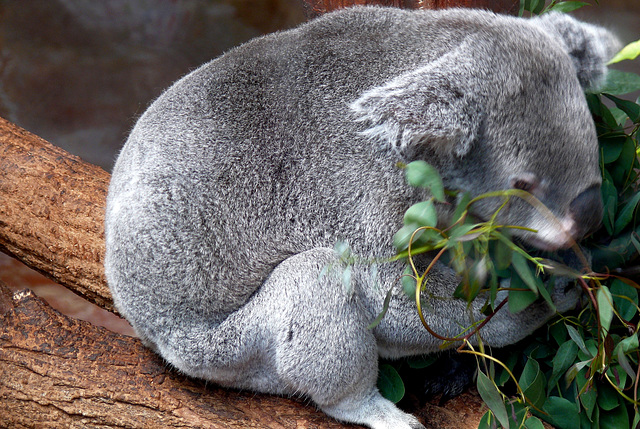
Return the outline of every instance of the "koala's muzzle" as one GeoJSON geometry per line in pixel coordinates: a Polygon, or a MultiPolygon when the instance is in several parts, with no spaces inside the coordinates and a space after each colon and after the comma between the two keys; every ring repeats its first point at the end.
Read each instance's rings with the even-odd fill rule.
{"type": "Polygon", "coordinates": [[[603,214],[603,207],[599,185],[594,185],[581,193],[573,200],[570,206],[570,215],[574,222],[570,232],[573,238],[577,240],[595,231],[599,226],[602,220],[603,214]]]}

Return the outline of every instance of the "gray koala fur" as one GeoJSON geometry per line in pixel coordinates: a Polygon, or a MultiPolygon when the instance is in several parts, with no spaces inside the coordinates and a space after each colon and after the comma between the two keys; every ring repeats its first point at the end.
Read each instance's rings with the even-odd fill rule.
{"type": "MultiPolygon", "coordinates": [[[[582,92],[605,78],[605,62],[617,46],[616,39],[604,30],[555,13],[527,20],[472,10],[418,11],[361,7],[332,13],[294,29],[253,40],[204,65],[175,83],[143,113],[121,152],[113,171],[106,211],[106,275],[118,310],[129,320],[142,340],[181,372],[226,386],[277,394],[305,396],[334,418],[378,428],[419,428],[423,425],[377,393],[376,385],[378,356],[391,358],[439,351],[439,344],[420,324],[413,301],[401,291],[399,280],[404,263],[388,263],[375,270],[365,264],[353,266],[350,288],[329,267],[339,264],[334,243],[346,240],[356,254],[366,258],[393,256],[392,236],[401,227],[404,210],[426,196],[407,185],[397,163],[422,158],[439,168],[446,186],[474,194],[513,187],[528,189],[551,210],[558,220],[548,219],[521,201],[512,201],[498,221],[535,228],[539,233],[521,233],[521,239],[544,249],[564,248],[598,225],[602,211],[596,133],[582,92]],[[366,329],[383,308],[384,297],[393,288],[388,314],[375,329],[366,329]]],[[[515,315],[502,310],[481,330],[485,341],[496,348],[520,340],[553,316],[550,307],[541,301],[515,315]]],[[[425,316],[435,331],[453,336],[483,315],[455,299],[434,299],[424,294],[425,316]]],[[[450,297],[459,280],[450,268],[438,262],[426,284],[432,296],[450,297]]],[[[552,294],[559,312],[574,307],[579,295],[575,288],[564,291],[565,282],[552,294]]],[[[484,201],[473,208],[478,217],[487,218],[500,202],[484,201]]]]}

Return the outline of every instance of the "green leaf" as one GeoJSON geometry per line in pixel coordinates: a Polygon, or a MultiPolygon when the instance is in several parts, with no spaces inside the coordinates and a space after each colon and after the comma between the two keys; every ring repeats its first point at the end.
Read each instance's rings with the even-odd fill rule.
{"type": "Polygon", "coordinates": [[[620,316],[627,321],[631,320],[637,311],[638,299],[638,291],[633,287],[625,283],[618,279],[614,279],[611,284],[610,291],[613,297],[614,304],[620,316]]]}
{"type": "Polygon", "coordinates": [[[602,201],[604,202],[603,224],[609,235],[613,235],[614,224],[618,201],[618,193],[617,189],[610,179],[611,176],[605,175],[601,188],[602,201]]]}
{"type": "Polygon", "coordinates": [[[624,403],[619,405],[619,406],[610,411],[606,412],[601,412],[599,421],[600,425],[600,429],[629,429],[629,418],[627,408],[624,403]]]}
{"type": "Polygon", "coordinates": [[[578,9],[584,6],[590,5],[589,3],[577,1],[562,1],[564,2],[559,2],[554,5],[546,10],[548,12],[554,11],[555,12],[567,13],[578,9]]]}
{"type": "Polygon", "coordinates": [[[640,424],[640,414],[637,409],[634,414],[634,418],[631,427],[636,428],[638,427],[638,424],[640,424]]]}
{"type": "Polygon", "coordinates": [[[482,417],[478,425],[478,429],[494,429],[497,427],[497,423],[495,418],[491,410],[488,410],[482,417]]]}
{"type": "Polygon", "coordinates": [[[445,201],[444,187],[440,176],[437,170],[432,166],[423,161],[414,161],[406,166],[406,174],[407,182],[412,186],[425,188],[429,189],[434,198],[438,201],[443,202],[445,201]]]}
{"type": "Polygon", "coordinates": [[[492,258],[497,270],[504,270],[508,268],[511,264],[512,254],[513,253],[512,249],[505,244],[502,240],[493,240],[492,243],[494,244],[492,258]]]}
{"type": "MultiPolygon", "coordinates": [[[[381,322],[389,308],[389,303],[392,296],[393,288],[391,288],[387,293],[383,304],[383,308],[376,318],[367,328],[368,330],[372,330],[373,329],[381,322]]],[[[414,286],[414,295],[415,293],[415,284],[414,286]]]]}
{"type": "Polygon", "coordinates": [[[606,336],[609,331],[612,319],[614,314],[612,305],[613,301],[611,294],[607,286],[602,285],[597,291],[596,295],[596,299],[598,306],[598,311],[600,322],[603,332],[603,336],[606,336]]]}
{"type": "Polygon", "coordinates": [[[562,376],[573,364],[577,357],[578,347],[576,343],[569,340],[560,345],[552,362],[553,369],[551,378],[548,385],[553,386],[558,382],[562,376]]]}
{"type": "Polygon", "coordinates": [[[640,202],[640,192],[638,192],[627,202],[619,213],[615,221],[614,228],[614,235],[618,235],[631,221],[633,218],[633,214],[637,207],[640,202]]]}
{"type": "Polygon", "coordinates": [[[625,112],[628,116],[633,122],[637,122],[640,117],[640,106],[633,102],[626,100],[621,99],[608,94],[603,94],[608,98],[614,102],[618,108],[625,112]]]}
{"type": "Polygon", "coordinates": [[[405,294],[414,301],[415,301],[416,296],[415,296],[417,284],[415,279],[413,277],[413,272],[410,266],[407,266],[405,269],[401,278],[401,283],[405,294]]]}
{"type": "Polygon", "coordinates": [[[381,364],[379,367],[378,379],[377,384],[379,390],[383,397],[395,403],[399,402],[403,397],[405,393],[405,388],[403,382],[396,369],[392,366],[388,364],[381,364]]]}
{"type": "Polygon", "coordinates": [[[572,340],[575,342],[581,351],[590,357],[594,357],[591,353],[587,348],[583,339],[579,332],[572,326],[570,325],[566,325],[567,331],[572,340]]]}
{"type": "Polygon", "coordinates": [[[640,90],[640,75],[629,72],[624,72],[617,70],[609,70],[607,74],[606,80],[602,88],[600,88],[600,92],[615,95],[627,94],[628,93],[640,90]]]}
{"type": "Polygon", "coordinates": [[[519,253],[515,251],[512,256],[512,264],[514,268],[526,286],[530,288],[534,293],[539,293],[538,283],[535,276],[527,262],[526,258],[519,253]]]}
{"type": "MultiPolygon", "coordinates": [[[[416,224],[412,224],[403,226],[393,237],[393,244],[399,251],[407,249],[413,233],[420,227],[416,224]]],[[[415,234],[414,239],[415,240],[421,236],[424,230],[420,230],[415,234]]]]}
{"type": "Polygon", "coordinates": [[[616,63],[625,60],[632,60],[636,58],[640,53],[640,40],[632,42],[627,45],[620,50],[607,64],[608,65],[616,63]]]}
{"type": "Polygon", "coordinates": [[[477,388],[481,397],[503,427],[508,428],[509,426],[509,421],[508,414],[500,393],[496,386],[483,372],[479,371],[477,379],[477,388]]]}
{"type": "Polygon", "coordinates": [[[471,200],[471,195],[467,192],[458,197],[457,205],[453,215],[452,214],[451,220],[452,224],[457,222],[463,214],[467,207],[467,206],[471,200]]]}
{"type": "Polygon", "coordinates": [[[528,418],[525,422],[525,428],[528,429],[544,429],[544,425],[543,424],[537,417],[533,416],[528,418]]]}
{"type": "Polygon", "coordinates": [[[407,225],[416,224],[420,226],[426,226],[435,227],[437,224],[437,214],[432,200],[428,200],[413,205],[405,212],[404,219],[404,224],[407,225]]]}
{"type": "Polygon", "coordinates": [[[624,339],[617,344],[614,350],[614,354],[620,351],[623,353],[627,353],[638,350],[639,345],[638,336],[636,332],[634,334],[624,339]]]}
{"type": "Polygon", "coordinates": [[[620,397],[617,391],[608,383],[599,384],[597,402],[599,406],[602,410],[608,411],[612,410],[618,406],[620,402],[620,397]]]}
{"type": "Polygon", "coordinates": [[[449,237],[452,242],[457,241],[463,241],[465,240],[464,236],[479,225],[471,224],[461,224],[463,225],[458,225],[452,228],[448,233],[449,237]]]}
{"type": "Polygon", "coordinates": [[[612,107],[609,109],[616,122],[617,126],[623,125],[627,120],[629,118],[627,114],[622,110],[616,107],[612,107]]]}
{"type": "Polygon", "coordinates": [[[615,161],[619,158],[627,138],[626,136],[621,136],[618,135],[610,137],[601,139],[602,160],[604,164],[609,164],[615,161]]]}
{"type": "Polygon", "coordinates": [[[544,405],[546,398],[545,390],[546,386],[546,380],[543,373],[540,370],[538,362],[534,359],[529,358],[520,377],[519,382],[520,385],[523,390],[525,396],[530,403],[537,408],[540,408],[544,405]]]}
{"type": "MultiPolygon", "coordinates": [[[[509,295],[508,304],[509,310],[512,314],[516,314],[526,308],[536,300],[538,296],[537,294],[530,290],[509,290],[509,295]]],[[[518,275],[513,275],[510,281],[510,287],[518,289],[526,288],[526,287],[518,275]]]]}
{"type": "Polygon", "coordinates": [[[587,372],[587,368],[583,368],[578,374],[576,378],[577,386],[580,393],[580,402],[586,411],[590,420],[592,418],[596,403],[597,399],[597,389],[594,383],[587,388],[585,387],[589,381],[586,376],[587,372]]]}
{"type": "Polygon", "coordinates": [[[576,404],[571,402],[567,399],[554,396],[550,396],[546,401],[543,410],[548,414],[547,416],[541,415],[543,419],[547,420],[559,429],[580,429],[580,418],[576,404]]]}

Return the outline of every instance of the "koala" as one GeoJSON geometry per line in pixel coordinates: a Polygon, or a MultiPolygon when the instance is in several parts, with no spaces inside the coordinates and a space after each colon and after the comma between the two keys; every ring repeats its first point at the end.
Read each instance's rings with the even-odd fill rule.
{"type": "MultiPolygon", "coordinates": [[[[545,216],[517,198],[501,211],[497,221],[538,231],[516,231],[522,241],[544,250],[564,249],[598,226],[602,213],[596,132],[583,92],[604,80],[606,62],[619,44],[608,31],[556,13],[525,20],[476,10],[411,11],[389,8],[359,7],[328,14],[297,28],[257,38],[196,69],[168,88],[139,119],[115,163],[106,208],[106,276],[118,311],[131,323],[142,341],[182,373],[232,388],[307,398],[333,418],[376,428],[423,428],[419,421],[382,397],[376,387],[378,357],[394,358],[438,352],[441,344],[422,327],[413,300],[405,294],[399,281],[406,263],[354,264],[348,286],[331,268],[342,263],[333,246],[346,241],[354,253],[365,259],[388,259],[396,253],[391,238],[401,226],[405,209],[425,198],[425,191],[408,186],[398,163],[422,159],[438,168],[447,188],[478,194],[512,188],[524,189],[542,201],[554,216],[545,216]],[[387,292],[392,291],[387,314],[375,328],[367,328],[382,310],[387,292]]],[[[430,273],[423,298],[424,316],[432,328],[443,335],[454,336],[482,317],[479,307],[450,297],[460,280],[450,267],[438,261],[430,273]]],[[[515,314],[500,310],[481,331],[484,341],[495,348],[514,343],[534,331],[555,313],[544,301],[515,314]]],[[[577,289],[556,286],[553,297],[558,312],[572,308],[579,298],[577,289]]],[[[479,219],[487,219],[502,202],[495,198],[480,201],[471,208],[479,219]]]]}

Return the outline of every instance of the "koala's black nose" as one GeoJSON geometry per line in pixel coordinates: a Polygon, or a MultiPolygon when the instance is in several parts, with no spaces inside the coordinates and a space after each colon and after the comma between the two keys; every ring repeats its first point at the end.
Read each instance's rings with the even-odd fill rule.
{"type": "Polygon", "coordinates": [[[579,239],[590,233],[595,231],[599,226],[602,220],[603,212],[603,208],[600,189],[600,185],[594,185],[581,193],[573,201],[570,206],[570,213],[575,223],[574,228],[571,232],[575,239],[579,239]]]}

